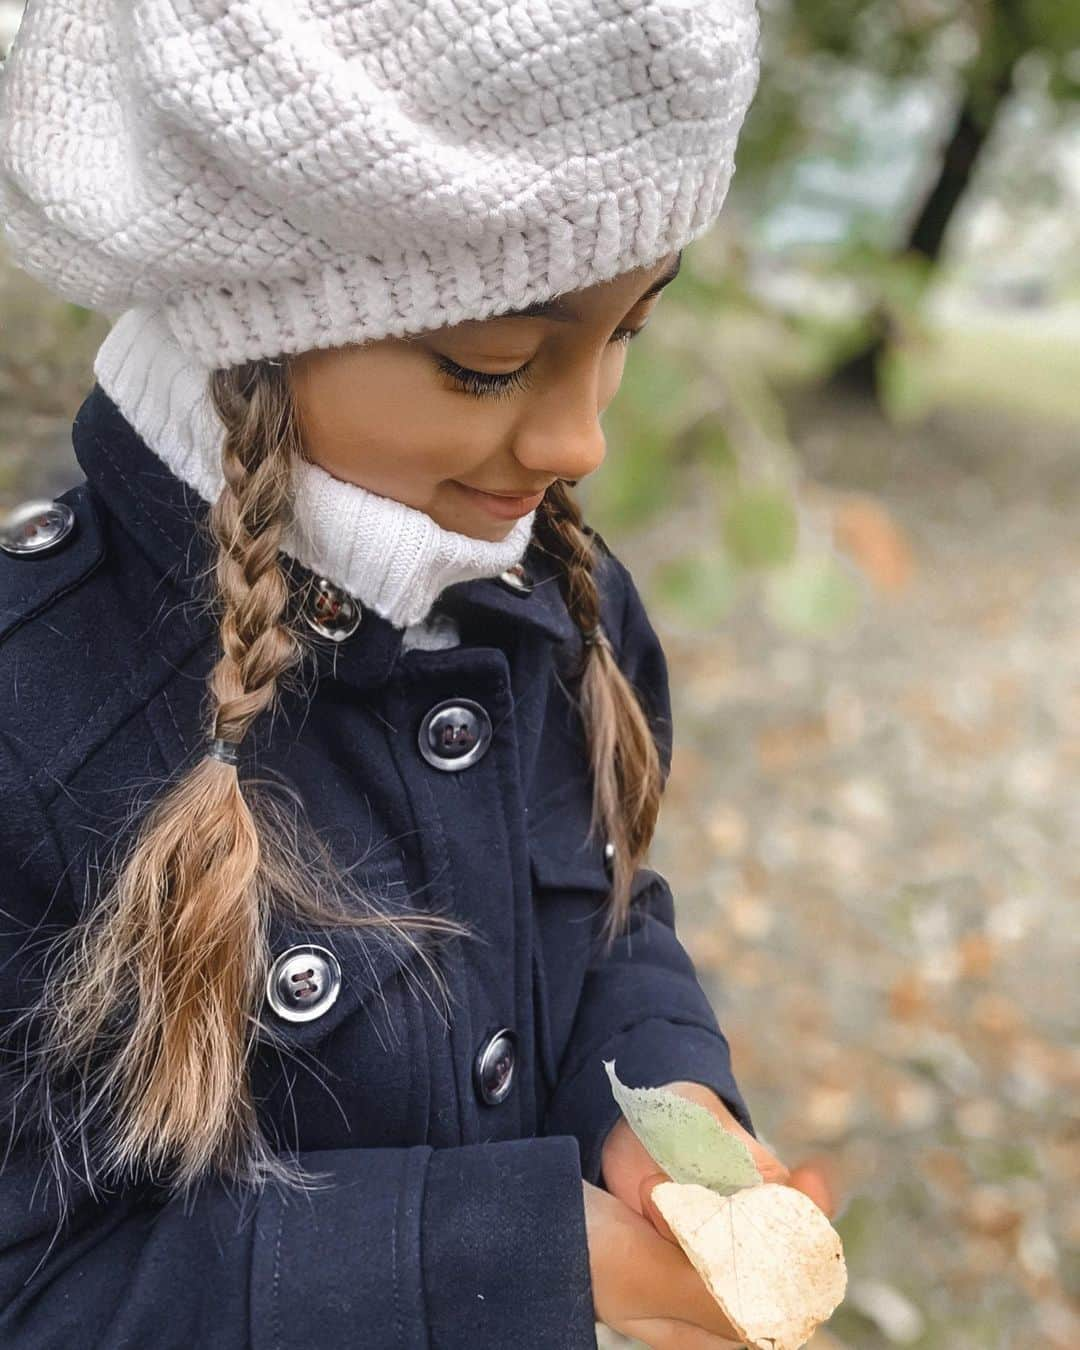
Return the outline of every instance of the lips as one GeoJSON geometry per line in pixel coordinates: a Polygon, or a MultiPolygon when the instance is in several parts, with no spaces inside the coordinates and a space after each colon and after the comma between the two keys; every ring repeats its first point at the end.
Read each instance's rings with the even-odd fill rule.
{"type": "Polygon", "coordinates": [[[527,496],[519,496],[513,497],[487,492],[453,480],[458,487],[472,500],[487,509],[491,514],[504,519],[523,516],[538,506],[544,497],[544,491],[527,496]]]}
{"type": "Polygon", "coordinates": [[[518,501],[531,498],[538,495],[543,496],[543,489],[540,493],[514,492],[507,492],[492,490],[487,490],[476,488],[469,488],[471,490],[480,492],[484,494],[501,498],[518,501]]]}

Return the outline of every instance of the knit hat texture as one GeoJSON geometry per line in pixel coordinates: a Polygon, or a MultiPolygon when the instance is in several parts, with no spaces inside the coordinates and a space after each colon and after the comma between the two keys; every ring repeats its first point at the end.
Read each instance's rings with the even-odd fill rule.
{"type": "Polygon", "coordinates": [[[134,305],[160,306],[181,348],[206,367],[421,332],[518,308],[655,263],[702,234],[721,210],[733,171],[737,137],[757,84],[759,24],[752,0],[191,0],[33,0],[27,9],[0,82],[0,217],[8,250],[21,268],[67,299],[115,318],[134,305]]]}

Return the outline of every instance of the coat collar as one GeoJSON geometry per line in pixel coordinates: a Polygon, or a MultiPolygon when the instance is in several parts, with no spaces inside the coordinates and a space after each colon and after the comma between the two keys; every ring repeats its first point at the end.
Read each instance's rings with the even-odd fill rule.
{"type": "MultiPolygon", "coordinates": [[[[99,383],[95,383],[76,415],[72,430],[74,452],[85,478],[108,513],[161,575],[163,583],[190,598],[206,598],[198,579],[213,565],[213,554],[204,535],[210,506],[146,444],[99,383]]],[[[477,641],[514,648],[531,633],[561,644],[578,632],[561,593],[558,564],[533,538],[522,561],[533,588],[527,593],[514,590],[496,577],[466,580],[445,588],[435,606],[452,614],[461,626],[462,642],[477,641]]],[[[309,631],[319,670],[363,689],[385,681],[401,652],[403,631],[367,607],[354,635],[339,643],[309,631]]],[[[317,588],[318,576],[287,554],[283,559],[293,596],[306,597],[317,588]]],[[[193,607],[168,606],[169,614],[179,613],[198,641],[216,637],[214,618],[193,607]]]]}

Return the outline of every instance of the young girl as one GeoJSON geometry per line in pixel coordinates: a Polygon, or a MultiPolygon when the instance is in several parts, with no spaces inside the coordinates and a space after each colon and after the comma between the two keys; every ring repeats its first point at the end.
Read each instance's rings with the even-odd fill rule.
{"type": "Polygon", "coordinates": [[[583,522],[571,488],[605,457],[598,417],[618,389],[627,341],[644,326],[683,251],[720,211],[757,69],[753,0],[469,0],[139,0],[31,0],[0,89],[0,197],[9,252],[29,274],[114,320],[72,433],[83,482],[53,502],[24,502],[0,534],[0,745],[5,1146],[0,1182],[0,1342],[6,1347],[594,1347],[596,1320],[665,1350],[730,1344],[731,1329],[650,1203],[658,1171],[620,1117],[602,1061],[633,1086],[665,1084],[705,1104],[749,1145],[770,1180],[790,1174],[755,1138],[723,1035],[675,931],[670,887],[645,863],[673,746],[665,658],[628,570],[583,522]]]}

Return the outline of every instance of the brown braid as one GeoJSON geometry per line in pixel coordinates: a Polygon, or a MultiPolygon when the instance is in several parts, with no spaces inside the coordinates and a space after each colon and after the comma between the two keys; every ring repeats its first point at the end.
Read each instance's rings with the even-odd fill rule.
{"type": "Polygon", "coordinates": [[[535,527],[538,541],[562,563],[568,609],[585,640],[579,702],[587,742],[593,786],[592,807],[588,838],[593,841],[599,828],[614,846],[613,881],[610,903],[602,936],[609,946],[628,923],[631,881],[648,852],[658,819],[663,785],[659,749],[645,712],[633,688],[619,666],[601,623],[599,592],[594,575],[595,557],[593,537],[585,529],[580,508],[561,479],[550,487],[537,512],[535,527]]]}
{"type": "MultiPolygon", "coordinates": [[[[209,1172],[256,1187],[271,1179],[302,1189],[317,1178],[294,1167],[268,1145],[258,1125],[248,1074],[270,960],[267,929],[271,905],[279,905],[318,927],[360,930],[419,955],[446,997],[444,977],[411,930],[443,937],[473,935],[469,926],[435,913],[385,914],[336,863],[302,816],[299,821],[267,791],[268,779],[242,783],[236,765],[209,753],[163,791],[138,823],[131,847],[96,903],[56,942],[61,954],[37,1004],[23,1011],[4,1032],[41,1022],[42,1034],[20,1089],[20,1128],[45,1139],[63,1207],[68,1199],[67,1174],[75,1170],[87,1187],[148,1173],[180,1193],[209,1172]]],[[[222,458],[225,486],[208,514],[217,556],[213,605],[219,612],[222,652],[207,682],[211,735],[238,744],[258,716],[274,707],[278,688],[297,664],[303,644],[285,617],[289,593],[277,552],[292,509],[291,467],[301,444],[287,376],[272,361],[212,373],[209,389],[225,430],[222,458]]]]}
{"type": "Polygon", "coordinates": [[[211,528],[218,543],[217,587],[224,606],[220,626],[223,653],[209,680],[217,710],[213,736],[239,743],[256,717],[273,703],[279,677],[299,662],[302,648],[284,619],[290,594],[278,556],[282,538],[292,518],[292,465],[297,436],[279,386],[270,376],[272,367],[257,364],[235,372],[212,372],[210,394],[225,425],[235,429],[223,445],[222,464],[225,486],[210,511],[211,528]],[[254,433],[261,425],[272,429],[268,449],[254,433]]]}

